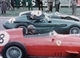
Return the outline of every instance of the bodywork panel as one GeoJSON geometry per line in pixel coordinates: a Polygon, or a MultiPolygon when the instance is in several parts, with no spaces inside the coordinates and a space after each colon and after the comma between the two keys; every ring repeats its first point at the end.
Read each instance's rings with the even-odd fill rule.
{"type": "MultiPolygon", "coordinates": [[[[80,51],[80,38],[76,36],[74,37],[71,36],[73,35],[65,35],[55,34],[51,36],[47,35],[31,35],[23,36],[22,31],[22,29],[14,29],[10,30],[4,31],[8,33],[10,37],[8,42],[6,43],[11,42],[18,42],[22,44],[26,47],[26,50],[29,56],[54,56],[59,57],[57,56],[65,57],[69,55],[75,54],[80,55],[79,53],[80,51]]],[[[4,45],[2,46],[1,47],[2,47],[6,46],[4,45]]],[[[2,48],[0,48],[1,51],[2,48]]]]}

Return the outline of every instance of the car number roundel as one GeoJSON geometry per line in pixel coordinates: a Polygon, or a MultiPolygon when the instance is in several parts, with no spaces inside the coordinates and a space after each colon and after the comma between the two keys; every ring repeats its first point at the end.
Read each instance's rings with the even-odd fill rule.
{"type": "Polygon", "coordinates": [[[57,40],[56,43],[58,46],[61,46],[62,43],[61,40],[57,40]]]}
{"type": "Polygon", "coordinates": [[[9,40],[10,37],[8,33],[4,31],[0,31],[0,46],[3,46],[7,44],[9,40]]]}

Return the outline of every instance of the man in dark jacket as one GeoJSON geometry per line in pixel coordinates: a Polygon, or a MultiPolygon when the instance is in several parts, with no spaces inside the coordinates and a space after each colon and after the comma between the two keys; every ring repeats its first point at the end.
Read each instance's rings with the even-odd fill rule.
{"type": "Polygon", "coordinates": [[[15,0],[15,4],[17,8],[20,8],[20,0],[15,0]]]}
{"type": "Polygon", "coordinates": [[[15,3],[16,1],[15,0],[11,0],[11,6],[13,7],[13,11],[15,7],[15,3]]]}
{"type": "Polygon", "coordinates": [[[23,8],[26,7],[26,0],[22,0],[22,4],[23,8]]]}
{"type": "Polygon", "coordinates": [[[37,0],[38,4],[39,11],[41,8],[43,12],[43,4],[42,0],[37,0]]]}
{"type": "Polygon", "coordinates": [[[2,14],[5,14],[7,9],[7,2],[5,0],[1,0],[1,8],[2,14]]]}
{"type": "Polygon", "coordinates": [[[32,5],[32,0],[27,0],[28,2],[28,10],[33,10],[32,5]]]}
{"type": "Polygon", "coordinates": [[[59,12],[60,6],[60,0],[55,0],[55,11],[59,12]]]}

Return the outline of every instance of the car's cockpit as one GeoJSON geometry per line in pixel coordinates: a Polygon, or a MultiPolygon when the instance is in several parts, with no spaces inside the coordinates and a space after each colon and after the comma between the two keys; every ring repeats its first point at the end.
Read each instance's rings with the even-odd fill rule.
{"type": "Polygon", "coordinates": [[[30,15],[26,15],[29,21],[30,20],[35,20],[35,22],[40,22],[44,20],[45,16],[43,13],[41,13],[39,14],[38,12],[38,15],[34,13],[30,12],[30,15]]]}
{"type": "Polygon", "coordinates": [[[33,35],[28,34],[23,37],[41,37],[48,36],[52,37],[58,34],[57,32],[53,30],[54,31],[48,32],[50,33],[38,34],[31,34],[33,35]]]}

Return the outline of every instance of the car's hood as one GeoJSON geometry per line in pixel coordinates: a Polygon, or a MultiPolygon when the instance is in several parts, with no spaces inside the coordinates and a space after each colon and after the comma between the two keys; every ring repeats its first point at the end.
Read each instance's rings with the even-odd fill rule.
{"type": "Polygon", "coordinates": [[[80,18],[77,17],[73,15],[70,15],[62,14],[61,17],[68,17],[76,19],[74,20],[76,21],[80,21],[80,18]]]}
{"type": "Polygon", "coordinates": [[[20,13],[19,12],[19,16],[23,15],[32,11],[25,11],[20,13]]]}
{"type": "Polygon", "coordinates": [[[80,18],[76,17],[77,16],[70,15],[70,17],[80,20],[80,18]]]}
{"type": "Polygon", "coordinates": [[[80,20],[79,18],[73,15],[70,15],[58,13],[55,12],[54,14],[58,16],[65,17],[69,17],[80,20]]]}
{"type": "Polygon", "coordinates": [[[68,17],[75,19],[76,21],[80,21],[80,17],[79,19],[77,16],[72,15],[62,14],[58,12],[54,12],[56,13],[46,13],[44,14],[48,16],[59,17],[65,17],[63,18],[68,17]]]}
{"type": "Polygon", "coordinates": [[[26,15],[23,15],[19,16],[15,18],[17,20],[14,22],[24,22],[22,23],[27,22],[31,22],[31,23],[35,21],[33,20],[29,20],[26,15]]]}
{"type": "Polygon", "coordinates": [[[73,15],[61,14],[57,16],[68,17],[79,19],[79,18],[73,15]]]}

